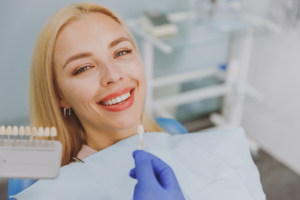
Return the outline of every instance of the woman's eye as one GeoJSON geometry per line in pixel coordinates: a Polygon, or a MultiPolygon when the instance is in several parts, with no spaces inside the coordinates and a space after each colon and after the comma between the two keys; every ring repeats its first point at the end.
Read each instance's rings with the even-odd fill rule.
{"type": "Polygon", "coordinates": [[[115,58],[123,55],[131,52],[133,50],[123,50],[119,52],[115,55],[115,58]]]}
{"type": "Polygon", "coordinates": [[[88,69],[92,67],[89,66],[85,66],[81,68],[76,71],[73,75],[75,75],[82,72],[87,70],[88,69]]]}

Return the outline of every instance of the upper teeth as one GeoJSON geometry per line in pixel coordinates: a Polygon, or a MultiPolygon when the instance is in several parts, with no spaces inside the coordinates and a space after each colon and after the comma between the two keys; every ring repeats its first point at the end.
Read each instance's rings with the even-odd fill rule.
{"type": "Polygon", "coordinates": [[[130,92],[128,92],[124,94],[113,99],[103,102],[103,104],[108,105],[112,105],[118,103],[127,99],[131,96],[130,92]]]}

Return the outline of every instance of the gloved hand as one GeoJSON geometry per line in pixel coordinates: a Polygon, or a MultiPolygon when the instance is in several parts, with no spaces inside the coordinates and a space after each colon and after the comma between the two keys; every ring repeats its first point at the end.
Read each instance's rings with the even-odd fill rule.
{"type": "Polygon", "coordinates": [[[133,152],[133,156],[135,160],[135,167],[130,172],[130,176],[138,180],[138,182],[135,187],[133,200],[184,200],[184,197],[182,193],[179,185],[172,168],[160,159],[153,155],[149,153],[142,150],[137,150],[133,152]]]}

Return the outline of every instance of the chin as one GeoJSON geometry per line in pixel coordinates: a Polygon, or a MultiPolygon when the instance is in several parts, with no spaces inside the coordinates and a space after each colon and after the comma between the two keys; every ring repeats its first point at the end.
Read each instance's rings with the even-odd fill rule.
{"type": "Polygon", "coordinates": [[[140,116],[127,117],[121,116],[123,117],[118,117],[113,120],[113,124],[112,125],[115,129],[120,130],[125,130],[129,129],[137,124],[140,120],[140,116]]]}

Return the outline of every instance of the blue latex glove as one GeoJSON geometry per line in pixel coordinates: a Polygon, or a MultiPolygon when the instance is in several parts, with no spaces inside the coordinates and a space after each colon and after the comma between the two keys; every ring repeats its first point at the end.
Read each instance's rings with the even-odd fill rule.
{"type": "Polygon", "coordinates": [[[130,172],[130,176],[138,180],[138,182],[135,187],[133,200],[184,200],[184,197],[182,193],[179,185],[175,175],[171,167],[161,160],[152,154],[149,153],[142,150],[137,150],[133,152],[133,156],[135,160],[135,167],[130,172]]]}

